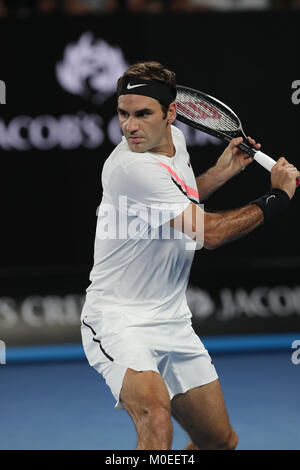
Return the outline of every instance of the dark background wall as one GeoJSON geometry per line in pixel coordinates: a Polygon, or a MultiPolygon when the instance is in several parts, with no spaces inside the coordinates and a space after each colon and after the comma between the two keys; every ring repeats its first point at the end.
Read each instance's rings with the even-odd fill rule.
{"type": "MultiPolygon", "coordinates": [[[[262,144],[262,150],[276,159],[283,155],[300,167],[298,144],[300,107],[292,83],[300,77],[298,55],[300,11],[270,11],[266,12],[141,15],[120,14],[100,16],[13,19],[0,19],[0,79],[6,82],[7,104],[0,107],[0,146],[1,170],[0,319],[1,338],[9,344],[79,341],[79,316],[92,265],[96,211],[101,199],[101,171],[104,161],[120,139],[116,113],[115,82],[129,63],[141,60],[158,60],[176,72],[178,83],[199,89],[219,98],[235,110],[241,119],[246,133],[262,144]]],[[[212,251],[202,250],[196,253],[188,295],[197,331],[201,334],[255,333],[299,331],[300,323],[300,264],[298,200],[296,196],[285,214],[241,240],[212,251]]],[[[270,184],[269,174],[254,162],[246,171],[226,184],[205,203],[208,210],[224,210],[241,206],[267,192],[270,184]]],[[[201,173],[214,163],[224,147],[220,142],[192,129],[181,127],[186,135],[195,174],[201,173]]]]}

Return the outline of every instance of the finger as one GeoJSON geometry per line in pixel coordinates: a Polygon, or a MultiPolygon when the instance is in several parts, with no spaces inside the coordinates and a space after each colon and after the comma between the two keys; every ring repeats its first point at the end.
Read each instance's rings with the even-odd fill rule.
{"type": "Polygon", "coordinates": [[[229,148],[232,149],[241,143],[242,143],[243,139],[242,137],[238,137],[233,139],[232,139],[229,144],[229,148]]]}
{"type": "Polygon", "coordinates": [[[296,182],[296,186],[298,186],[300,182],[300,172],[298,171],[294,171],[290,173],[290,176],[294,179],[295,179],[296,182]]]}
{"type": "Polygon", "coordinates": [[[280,157],[277,162],[276,165],[277,167],[281,167],[284,166],[284,165],[289,163],[284,157],[280,157]]]}
{"type": "Polygon", "coordinates": [[[261,144],[257,143],[256,142],[256,141],[249,136],[247,138],[251,144],[253,146],[258,149],[261,148],[261,144]]]}
{"type": "Polygon", "coordinates": [[[297,170],[297,169],[293,164],[289,163],[288,163],[282,168],[287,169],[293,169],[297,170]]]}
{"type": "Polygon", "coordinates": [[[247,165],[254,161],[254,157],[252,157],[247,154],[244,158],[243,160],[243,164],[246,165],[247,165]]]}
{"type": "Polygon", "coordinates": [[[285,168],[288,173],[298,176],[296,175],[300,175],[299,171],[295,168],[285,168]]]}
{"type": "Polygon", "coordinates": [[[255,145],[256,143],[256,141],[252,138],[249,136],[247,138],[252,145],[255,145]]]}

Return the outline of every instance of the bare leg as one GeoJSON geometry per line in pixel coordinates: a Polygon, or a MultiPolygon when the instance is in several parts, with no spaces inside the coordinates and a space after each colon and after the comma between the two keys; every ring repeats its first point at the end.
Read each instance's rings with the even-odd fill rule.
{"type": "Polygon", "coordinates": [[[184,449],[185,450],[200,450],[199,447],[198,447],[191,441],[190,440],[184,449]]]}
{"type": "Polygon", "coordinates": [[[208,384],[194,388],[183,394],[176,395],[172,401],[172,413],[174,417],[189,435],[191,439],[186,448],[188,450],[229,449],[233,450],[237,446],[238,438],[230,423],[227,412],[221,388],[218,380],[208,384]]]}
{"type": "Polygon", "coordinates": [[[124,407],[131,417],[135,425],[138,439],[137,446],[137,450],[166,450],[171,449],[173,433],[173,429],[171,419],[171,406],[169,394],[165,384],[160,374],[154,371],[148,371],[138,372],[131,369],[127,369],[123,382],[120,399],[124,407]]]}

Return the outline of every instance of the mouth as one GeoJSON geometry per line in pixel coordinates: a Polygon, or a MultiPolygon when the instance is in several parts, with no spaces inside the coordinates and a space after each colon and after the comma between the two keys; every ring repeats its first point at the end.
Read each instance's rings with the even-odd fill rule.
{"type": "Polygon", "coordinates": [[[127,139],[132,143],[141,143],[139,142],[143,139],[140,137],[132,136],[127,139]]]}

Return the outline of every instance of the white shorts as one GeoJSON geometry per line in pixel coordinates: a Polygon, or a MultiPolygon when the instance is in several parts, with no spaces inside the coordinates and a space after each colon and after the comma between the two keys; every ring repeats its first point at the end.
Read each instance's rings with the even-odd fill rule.
{"type": "Polygon", "coordinates": [[[119,397],[125,372],[129,368],[138,371],[152,370],[160,373],[168,389],[170,400],[179,393],[184,393],[192,388],[212,382],[218,378],[215,368],[208,353],[203,344],[192,328],[190,320],[168,322],[164,321],[149,322],[135,325],[134,323],[126,324],[118,322],[117,313],[109,312],[91,313],[86,307],[82,315],[82,322],[81,331],[84,350],[90,365],[96,369],[104,378],[117,402],[114,408],[123,409],[119,397]]]}

